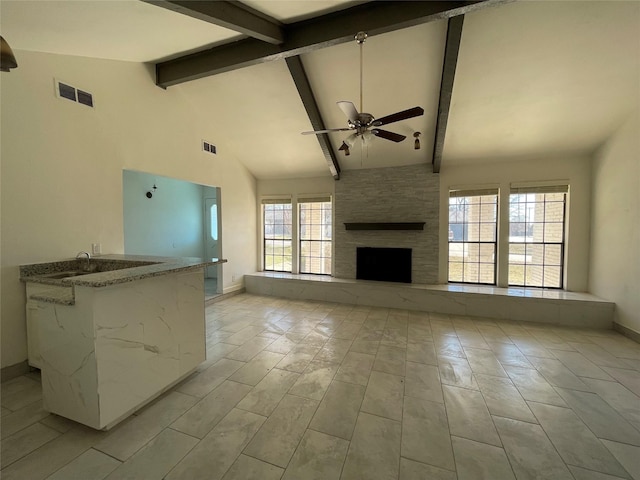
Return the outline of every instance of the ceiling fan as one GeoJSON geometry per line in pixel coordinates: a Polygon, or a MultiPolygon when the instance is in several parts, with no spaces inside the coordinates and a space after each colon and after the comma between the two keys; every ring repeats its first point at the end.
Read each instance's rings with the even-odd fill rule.
{"type": "MultiPolygon", "coordinates": [[[[425,111],[420,107],[415,107],[388,115],[377,119],[369,113],[359,112],[351,101],[338,101],[337,104],[346,116],[348,120],[348,127],[314,131],[302,132],[303,135],[312,134],[323,134],[331,132],[344,131],[356,131],[345,140],[339,150],[345,151],[345,155],[349,155],[349,148],[353,146],[356,138],[361,137],[364,141],[368,140],[371,136],[375,136],[395,142],[400,142],[404,140],[406,136],[382,129],[377,127],[423,115],[425,111]]],[[[360,47],[360,110],[362,110],[363,58],[362,53],[362,47],[368,35],[364,32],[358,32],[355,37],[356,42],[360,47]]]]}

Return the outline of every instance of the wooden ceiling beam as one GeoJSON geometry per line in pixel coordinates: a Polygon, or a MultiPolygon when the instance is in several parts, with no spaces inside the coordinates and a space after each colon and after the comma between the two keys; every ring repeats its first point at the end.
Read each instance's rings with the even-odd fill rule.
{"type": "MultiPolygon", "coordinates": [[[[512,0],[431,1],[397,1],[381,0],[358,5],[336,12],[283,26],[284,34],[284,42],[279,45],[268,44],[253,37],[156,64],[156,84],[164,88],[189,81],[248,66],[298,55],[318,49],[352,41],[357,31],[364,31],[371,36],[457,16],[491,6],[508,2],[512,0]]],[[[192,1],[181,2],[191,6],[192,1]]]]}
{"type": "MultiPolygon", "coordinates": [[[[326,128],[320,113],[303,65],[299,56],[286,57],[286,62],[310,121],[314,130],[325,130],[326,128]]],[[[327,133],[316,135],[330,171],[335,180],[339,180],[341,171],[338,160],[332,146],[327,133]]]]}
{"type": "Polygon", "coordinates": [[[219,0],[213,1],[189,0],[185,1],[177,0],[141,0],[147,3],[152,4],[178,13],[242,33],[259,41],[277,45],[284,43],[284,31],[281,23],[274,19],[245,5],[238,1],[227,1],[219,0]]]}
{"type": "Polygon", "coordinates": [[[441,168],[442,158],[453,89],[464,20],[464,15],[449,18],[442,73],[436,127],[432,161],[433,169],[433,173],[439,173],[441,168]]]}

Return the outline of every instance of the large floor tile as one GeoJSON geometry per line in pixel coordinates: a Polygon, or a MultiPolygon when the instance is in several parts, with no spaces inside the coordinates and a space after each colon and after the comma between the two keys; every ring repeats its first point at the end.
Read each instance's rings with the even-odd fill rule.
{"type": "Polygon", "coordinates": [[[370,373],[375,360],[375,356],[356,352],[348,352],[336,374],[334,379],[341,381],[366,386],[369,380],[370,373]]]}
{"type": "Polygon", "coordinates": [[[329,363],[322,361],[313,360],[307,367],[294,384],[289,391],[290,394],[296,395],[320,401],[324,396],[339,367],[338,363],[329,363]]]}
{"type": "Polygon", "coordinates": [[[476,374],[484,374],[496,376],[507,377],[507,374],[498,360],[493,353],[489,350],[465,347],[464,349],[467,359],[472,370],[476,374]]]}
{"type": "Polygon", "coordinates": [[[513,472],[505,452],[502,448],[453,436],[452,443],[456,461],[456,468],[458,480],[516,480],[513,472]]]}
{"type": "Polygon", "coordinates": [[[204,397],[245,364],[244,362],[233,360],[226,358],[222,358],[209,368],[191,377],[186,381],[181,383],[177,388],[177,391],[189,395],[199,397],[204,397]]]}
{"type": "Polygon", "coordinates": [[[269,372],[277,364],[284,358],[284,355],[266,351],[261,351],[247,363],[239,369],[234,372],[229,378],[229,380],[253,386],[260,382],[269,372]]]}
{"type": "Polygon", "coordinates": [[[66,433],[55,438],[3,470],[1,475],[3,480],[41,480],[52,474],[85,452],[105,434],[79,425],[66,433]]]}
{"type": "Polygon", "coordinates": [[[518,390],[513,384],[509,378],[505,378],[486,375],[476,375],[476,379],[479,385],[489,411],[493,415],[516,419],[534,423],[538,422],[532,413],[518,390]]]}
{"type": "Polygon", "coordinates": [[[60,435],[59,432],[39,423],[35,423],[2,440],[0,448],[0,465],[4,468],[19,459],[27,455],[60,435]]]}
{"type": "Polygon", "coordinates": [[[420,398],[426,400],[443,403],[444,401],[442,394],[442,387],[440,380],[439,370],[436,366],[410,362],[407,361],[405,383],[405,396],[420,398]]]}
{"type": "Polygon", "coordinates": [[[603,370],[631,391],[640,397],[640,372],[638,371],[623,368],[603,367],[603,370]]]}
{"type": "Polygon", "coordinates": [[[17,410],[42,399],[42,388],[40,383],[25,376],[21,376],[11,380],[4,382],[0,384],[0,401],[2,406],[13,411],[17,410]]]}
{"type": "Polygon", "coordinates": [[[351,439],[365,391],[364,386],[341,382],[334,380],[331,384],[316,412],[310,424],[309,428],[331,435],[339,437],[347,440],[351,439]]]}
{"type": "Polygon", "coordinates": [[[244,455],[240,455],[223,478],[223,480],[279,480],[283,473],[283,469],[251,457],[244,455]]]}
{"type": "Polygon", "coordinates": [[[372,370],[387,373],[399,376],[405,376],[405,371],[406,357],[407,349],[402,347],[381,344],[378,349],[372,370]]]}
{"type": "Polygon", "coordinates": [[[565,408],[531,402],[530,406],[547,435],[563,459],[565,463],[608,474],[624,477],[626,473],[624,469],[572,410],[565,408]]]}
{"type": "Polygon", "coordinates": [[[575,375],[557,359],[540,358],[529,356],[528,359],[550,384],[556,387],[568,388],[578,390],[588,391],[588,387],[575,375]]]}
{"type": "Polygon", "coordinates": [[[126,460],[170,424],[182,415],[197,402],[197,398],[186,395],[173,391],[147,407],[136,416],[129,419],[116,427],[93,447],[98,450],[122,461],[126,460]]]}
{"type": "Polygon", "coordinates": [[[443,386],[443,390],[445,402],[451,434],[461,437],[501,447],[502,445],[483,397],[480,392],[449,386],[443,386]]]}
{"type": "Polygon", "coordinates": [[[225,358],[242,362],[248,362],[261,351],[271,344],[273,340],[269,338],[261,337],[256,336],[242,344],[242,345],[225,355],[225,358]]]}
{"type": "Polygon", "coordinates": [[[479,389],[472,370],[466,358],[450,357],[443,356],[438,358],[438,367],[442,384],[478,390],[479,389]]]}
{"type": "Polygon", "coordinates": [[[198,439],[170,429],[165,429],[142,449],[108,475],[107,480],[137,480],[143,478],[147,480],[162,480],[169,471],[198,443],[198,439]]]}
{"type": "Polygon", "coordinates": [[[516,345],[510,343],[490,342],[489,345],[492,351],[502,366],[512,366],[528,368],[534,368],[524,354],[520,351],[516,345]]]}
{"type": "Polygon", "coordinates": [[[253,412],[261,415],[268,416],[274,411],[280,401],[297,380],[300,374],[278,369],[272,369],[265,377],[262,381],[257,384],[244,398],[238,405],[239,408],[253,412]]]}
{"type": "Polygon", "coordinates": [[[49,412],[45,411],[42,404],[42,401],[36,401],[21,408],[13,412],[7,410],[7,414],[2,416],[0,421],[1,429],[1,438],[3,439],[19,431],[48,416],[49,412]]]}
{"type": "Polygon", "coordinates": [[[640,457],[640,447],[630,445],[604,440],[602,442],[607,448],[625,468],[634,480],[640,480],[640,463],[638,460],[640,457]]]}
{"type": "Polygon", "coordinates": [[[341,480],[385,480],[397,478],[399,470],[400,459],[401,427],[400,422],[360,412],[343,469],[341,480]]]}
{"type": "Polygon", "coordinates": [[[450,470],[455,470],[454,460],[446,412],[443,404],[431,402],[411,397],[405,397],[402,422],[402,456],[417,461],[450,470]]]}
{"type": "Polygon", "coordinates": [[[439,468],[429,465],[404,458],[401,458],[399,480],[457,480],[456,473],[451,471],[439,468]]]}
{"type": "Polygon", "coordinates": [[[404,386],[404,378],[402,377],[381,372],[372,371],[362,404],[361,411],[400,421],[402,417],[404,386]]]}
{"type": "Polygon", "coordinates": [[[605,380],[614,380],[607,373],[595,364],[588,360],[585,356],[578,352],[559,350],[551,350],[555,357],[559,360],[570,370],[577,376],[605,380]]]}
{"type": "Polygon", "coordinates": [[[307,429],[286,470],[283,480],[339,480],[349,445],[349,441],[307,429]]]}
{"type": "Polygon", "coordinates": [[[102,480],[106,477],[121,464],[121,462],[94,449],[89,449],[49,477],[46,480],[102,480]]]}
{"type": "Polygon", "coordinates": [[[590,389],[604,400],[634,426],[640,431],[640,398],[625,387],[619,383],[593,379],[582,379],[590,388],[590,389]]]}
{"type": "Polygon", "coordinates": [[[571,465],[568,466],[575,479],[576,480],[622,480],[621,477],[618,477],[598,472],[571,465]]]}
{"type": "Polygon", "coordinates": [[[406,360],[412,362],[433,365],[437,365],[438,363],[434,343],[431,341],[426,341],[418,343],[408,342],[406,350],[406,360]]]}
{"type": "Polygon", "coordinates": [[[171,428],[197,438],[202,438],[218,424],[251,390],[250,386],[235,382],[229,381],[225,381],[221,385],[208,395],[201,400],[190,409],[171,424],[171,428]]]}
{"type": "Polygon", "coordinates": [[[561,406],[566,406],[565,402],[557,393],[554,389],[537,370],[528,368],[509,366],[504,366],[510,378],[519,391],[522,396],[525,400],[561,406]]]}
{"type": "Polygon", "coordinates": [[[498,417],[494,417],[494,421],[504,445],[505,450],[518,480],[573,480],[572,476],[567,467],[549,440],[540,426],[515,420],[498,417]]]}
{"type": "Polygon", "coordinates": [[[220,480],[235,461],[245,447],[254,436],[267,418],[238,409],[234,409],[195,447],[176,465],[166,477],[166,480],[191,480],[203,478],[210,480],[220,480]]]}
{"type": "Polygon", "coordinates": [[[608,404],[596,394],[566,389],[556,389],[567,403],[590,429],[594,432],[597,437],[603,439],[640,446],[640,432],[628,422],[608,404]]]}
{"type": "Polygon", "coordinates": [[[244,453],[269,463],[285,468],[288,464],[294,452],[315,412],[318,405],[318,401],[291,395],[286,395],[275,410],[269,417],[249,444],[244,450],[244,453]]]}

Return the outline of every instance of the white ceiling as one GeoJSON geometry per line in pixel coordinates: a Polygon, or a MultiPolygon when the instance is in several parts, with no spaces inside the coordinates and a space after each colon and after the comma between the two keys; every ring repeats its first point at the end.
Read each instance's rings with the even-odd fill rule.
{"type": "MultiPolygon", "coordinates": [[[[444,150],[442,168],[485,160],[508,160],[555,154],[589,153],[602,144],[640,101],[640,1],[518,1],[466,14],[444,150]]],[[[135,0],[71,1],[0,0],[0,29],[14,50],[28,50],[139,62],[152,62],[243,38],[235,32],[135,0]]],[[[175,86],[192,104],[217,113],[211,117],[211,132],[234,149],[233,153],[259,178],[330,175],[316,137],[299,135],[312,128],[285,62],[281,60],[237,70],[175,86]]],[[[349,158],[336,151],[349,132],[329,134],[343,170],[431,162],[446,26],[444,20],[368,38],[364,46],[364,110],[378,117],[418,105],[425,109],[425,115],[384,127],[410,138],[398,144],[376,137],[368,147],[354,148],[349,158]],[[413,131],[421,131],[422,150],[413,150],[413,131]]],[[[334,102],[349,99],[359,107],[359,48],[354,42],[314,51],[301,57],[327,129],[346,126],[346,120],[334,102]]],[[[359,2],[247,0],[245,4],[285,23],[345,8],[359,2]]]]}

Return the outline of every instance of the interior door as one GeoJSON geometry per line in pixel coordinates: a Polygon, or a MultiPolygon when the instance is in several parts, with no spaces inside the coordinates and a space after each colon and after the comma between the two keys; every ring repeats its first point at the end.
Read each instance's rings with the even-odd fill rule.
{"type": "MultiPolygon", "coordinates": [[[[219,241],[219,206],[216,198],[206,198],[204,202],[205,245],[204,246],[205,251],[203,255],[207,258],[219,258],[220,254],[219,241]]],[[[207,267],[206,278],[218,278],[218,265],[207,267]]]]}

